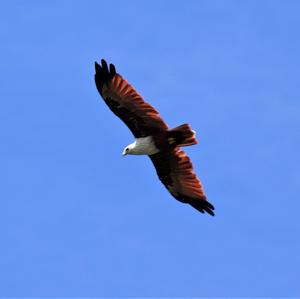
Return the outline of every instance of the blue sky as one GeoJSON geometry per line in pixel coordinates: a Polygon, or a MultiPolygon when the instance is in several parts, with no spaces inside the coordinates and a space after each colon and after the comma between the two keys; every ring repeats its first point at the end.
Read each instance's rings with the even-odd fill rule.
{"type": "Polygon", "coordinates": [[[108,1],[29,1],[2,1],[0,16],[0,96],[1,100],[0,119],[1,146],[0,151],[1,179],[0,199],[0,296],[184,296],[300,296],[300,223],[299,219],[300,85],[299,1],[108,1]],[[216,206],[216,217],[203,215],[173,199],[159,182],[148,157],[121,157],[122,149],[134,139],[126,126],[110,112],[97,93],[93,79],[94,61],[103,58],[114,63],[117,69],[161,114],[171,127],[188,121],[197,132],[200,144],[186,149],[203,184],[208,198],[216,206]]]}

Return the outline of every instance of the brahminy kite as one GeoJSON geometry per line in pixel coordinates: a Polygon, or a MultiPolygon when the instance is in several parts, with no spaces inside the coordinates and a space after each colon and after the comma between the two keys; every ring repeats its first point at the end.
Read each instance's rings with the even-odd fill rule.
{"type": "Polygon", "coordinates": [[[180,147],[197,144],[195,133],[188,124],[184,124],[172,129],[169,128],[157,111],[142,98],[130,84],[117,73],[114,64],[107,65],[106,61],[102,59],[101,65],[95,62],[95,83],[100,94],[111,111],[125,123],[134,135],[135,141],[127,146],[122,153],[124,156],[129,154],[134,155],[148,155],[154,165],[160,180],[171,194],[175,198],[179,201],[190,205],[202,213],[206,212],[213,216],[214,206],[208,202],[200,182],[193,170],[192,164],[189,158],[184,151],[180,150],[180,147]]]}

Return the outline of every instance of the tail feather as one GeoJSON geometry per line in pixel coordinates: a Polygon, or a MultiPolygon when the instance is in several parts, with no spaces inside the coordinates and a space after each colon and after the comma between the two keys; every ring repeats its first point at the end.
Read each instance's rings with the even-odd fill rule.
{"type": "Polygon", "coordinates": [[[194,130],[193,131],[189,124],[183,124],[169,131],[168,140],[170,145],[183,146],[188,146],[193,145],[198,143],[198,142],[196,138],[196,134],[194,130]]]}

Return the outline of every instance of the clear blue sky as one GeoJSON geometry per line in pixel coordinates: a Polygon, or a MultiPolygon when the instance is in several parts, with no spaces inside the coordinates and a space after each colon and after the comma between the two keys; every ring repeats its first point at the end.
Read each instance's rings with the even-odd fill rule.
{"type": "Polygon", "coordinates": [[[300,296],[300,241],[299,200],[300,104],[300,1],[292,1],[28,1],[1,1],[0,20],[0,96],[1,100],[0,119],[1,146],[0,151],[0,238],[0,296],[294,296],[300,296]],[[186,149],[204,186],[208,198],[216,206],[216,217],[203,215],[173,199],[159,182],[148,157],[121,157],[122,149],[134,139],[126,126],[110,112],[97,93],[94,83],[94,61],[104,58],[116,65],[118,71],[158,110],[171,127],[188,121],[198,133],[199,144],[186,149]]]}

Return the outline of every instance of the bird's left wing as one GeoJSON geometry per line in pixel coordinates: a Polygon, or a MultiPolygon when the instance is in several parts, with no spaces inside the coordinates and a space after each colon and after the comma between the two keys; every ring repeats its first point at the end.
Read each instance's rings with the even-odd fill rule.
{"type": "Polygon", "coordinates": [[[100,94],[113,113],[119,117],[129,128],[136,138],[149,136],[157,134],[168,129],[168,127],[159,114],[154,108],[143,100],[143,99],[128,82],[117,73],[113,64],[110,64],[109,69],[105,60],[101,59],[101,66],[95,61],[95,68],[96,72],[95,77],[96,86],[100,94]]]}
{"type": "Polygon", "coordinates": [[[158,177],[172,195],[179,201],[190,204],[192,206],[202,213],[206,212],[214,216],[214,207],[207,200],[200,182],[193,170],[192,164],[189,158],[184,151],[180,151],[178,147],[169,151],[163,151],[149,156],[153,163],[156,169],[158,177]]]}

